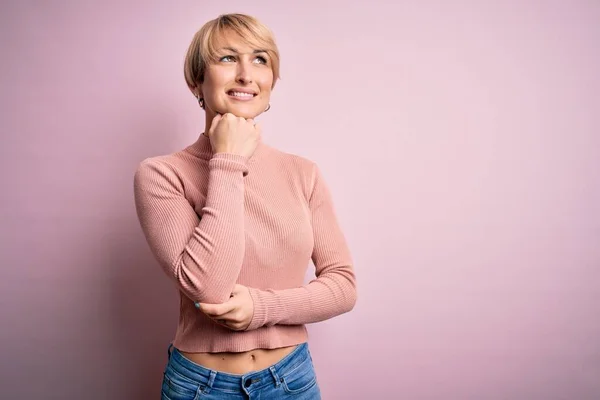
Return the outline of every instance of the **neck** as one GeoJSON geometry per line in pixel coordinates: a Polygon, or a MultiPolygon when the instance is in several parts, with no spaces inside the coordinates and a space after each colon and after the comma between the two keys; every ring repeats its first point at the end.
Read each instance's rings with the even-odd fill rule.
{"type": "Polygon", "coordinates": [[[206,136],[208,136],[208,131],[209,133],[212,123],[212,121],[216,115],[217,114],[211,111],[213,110],[206,110],[205,113],[205,129],[203,133],[202,134],[206,136]]]}

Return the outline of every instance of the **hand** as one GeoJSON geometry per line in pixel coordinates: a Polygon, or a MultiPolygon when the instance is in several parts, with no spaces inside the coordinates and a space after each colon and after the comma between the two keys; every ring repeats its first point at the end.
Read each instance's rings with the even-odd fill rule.
{"type": "Polygon", "coordinates": [[[244,156],[248,158],[253,154],[261,138],[261,129],[260,125],[256,124],[253,119],[246,119],[241,117],[237,117],[231,113],[227,113],[222,115],[218,114],[213,118],[208,134],[214,153],[229,153],[244,156]]]}
{"type": "Polygon", "coordinates": [[[219,324],[232,330],[239,331],[245,330],[250,324],[254,313],[254,304],[248,288],[242,285],[236,284],[230,298],[226,303],[218,304],[196,303],[197,307],[209,317],[219,324]]]}

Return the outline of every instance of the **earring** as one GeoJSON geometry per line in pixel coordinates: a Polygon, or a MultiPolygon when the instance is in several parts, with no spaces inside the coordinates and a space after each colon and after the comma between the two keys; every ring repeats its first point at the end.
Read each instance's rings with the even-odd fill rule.
{"type": "Polygon", "coordinates": [[[204,109],[204,99],[202,98],[198,95],[197,97],[199,105],[200,105],[200,107],[204,109]]]}
{"type": "Polygon", "coordinates": [[[266,108],[264,112],[265,112],[269,111],[271,107],[270,103],[269,103],[267,108],[266,108]]]}

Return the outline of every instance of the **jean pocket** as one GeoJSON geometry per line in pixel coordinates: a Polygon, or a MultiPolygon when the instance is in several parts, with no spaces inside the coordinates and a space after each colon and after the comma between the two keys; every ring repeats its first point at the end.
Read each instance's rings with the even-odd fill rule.
{"type": "Polygon", "coordinates": [[[308,357],[297,368],[281,377],[281,382],[285,391],[290,394],[297,394],[308,390],[317,384],[316,374],[312,363],[308,357]]]}
{"type": "Polygon", "coordinates": [[[170,400],[198,400],[204,389],[204,385],[186,378],[169,368],[168,367],[164,374],[162,386],[162,392],[163,398],[170,400]]]}

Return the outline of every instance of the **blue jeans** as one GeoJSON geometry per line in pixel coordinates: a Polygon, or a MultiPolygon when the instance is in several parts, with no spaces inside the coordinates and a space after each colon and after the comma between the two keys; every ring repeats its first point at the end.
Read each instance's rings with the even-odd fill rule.
{"type": "Polygon", "coordinates": [[[169,346],[169,360],[165,370],[162,386],[162,400],[249,400],[293,399],[298,400],[320,400],[321,396],[310,352],[307,343],[303,343],[277,363],[265,369],[240,375],[221,372],[209,369],[195,363],[186,358],[173,346],[169,346]]]}

